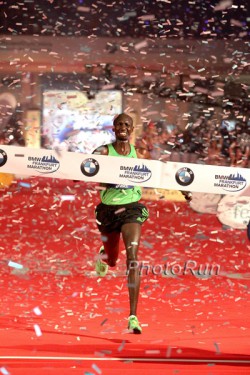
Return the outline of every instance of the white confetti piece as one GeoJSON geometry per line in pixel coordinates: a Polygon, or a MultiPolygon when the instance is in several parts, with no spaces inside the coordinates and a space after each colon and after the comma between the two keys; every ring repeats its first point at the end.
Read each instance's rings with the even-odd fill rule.
{"type": "Polygon", "coordinates": [[[134,50],[140,50],[140,49],[148,46],[148,45],[147,41],[144,41],[140,42],[136,44],[135,44],[134,48],[136,49],[134,50]]]}
{"type": "Polygon", "coordinates": [[[147,355],[151,355],[160,354],[160,350],[145,350],[145,354],[147,355]]]}
{"type": "Polygon", "coordinates": [[[233,2],[232,0],[224,0],[222,1],[221,1],[214,7],[214,11],[219,11],[224,10],[232,6],[233,2]]]}
{"type": "Polygon", "coordinates": [[[42,332],[39,325],[37,324],[35,324],[34,327],[35,332],[38,337],[42,336],[42,332]]]}
{"type": "Polygon", "coordinates": [[[102,370],[95,364],[93,364],[92,367],[97,373],[98,374],[102,374],[102,370]]]}
{"type": "Polygon", "coordinates": [[[77,11],[82,12],[90,12],[90,7],[80,6],[78,6],[77,9],[77,11]]]}
{"type": "Polygon", "coordinates": [[[75,196],[73,195],[63,195],[59,198],[61,198],[61,201],[74,201],[75,200],[75,196]]]}
{"type": "Polygon", "coordinates": [[[43,314],[42,313],[39,307],[35,307],[33,310],[34,313],[39,316],[43,314]]]}

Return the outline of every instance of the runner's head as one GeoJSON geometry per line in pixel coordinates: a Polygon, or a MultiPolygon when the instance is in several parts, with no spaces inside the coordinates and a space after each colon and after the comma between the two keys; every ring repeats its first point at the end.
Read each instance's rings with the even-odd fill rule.
{"type": "Polygon", "coordinates": [[[134,129],[133,123],[133,119],[128,115],[124,113],[122,113],[115,117],[113,123],[114,127],[113,129],[115,133],[116,139],[122,141],[128,141],[130,136],[134,129]]]}

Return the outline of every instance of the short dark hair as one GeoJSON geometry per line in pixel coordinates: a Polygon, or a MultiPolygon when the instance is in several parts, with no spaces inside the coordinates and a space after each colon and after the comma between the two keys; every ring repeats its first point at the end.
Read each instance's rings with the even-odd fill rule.
{"type": "Polygon", "coordinates": [[[115,117],[113,122],[114,124],[115,125],[119,120],[122,116],[124,116],[128,117],[131,121],[133,124],[133,120],[132,117],[125,113],[120,113],[122,114],[119,114],[115,117]]]}

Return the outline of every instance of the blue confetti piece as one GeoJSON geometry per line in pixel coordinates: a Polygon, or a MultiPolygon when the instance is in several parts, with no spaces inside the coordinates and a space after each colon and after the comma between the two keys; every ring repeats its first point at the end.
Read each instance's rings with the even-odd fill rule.
{"type": "Polygon", "coordinates": [[[8,264],[8,266],[18,269],[23,269],[23,265],[17,263],[12,261],[9,261],[8,264]]]}
{"type": "Polygon", "coordinates": [[[9,375],[10,374],[8,370],[4,367],[2,367],[1,366],[0,371],[3,375],[9,375]]]}
{"type": "Polygon", "coordinates": [[[22,187],[29,188],[31,187],[31,184],[29,183],[23,182],[19,182],[19,184],[18,185],[22,187]]]}

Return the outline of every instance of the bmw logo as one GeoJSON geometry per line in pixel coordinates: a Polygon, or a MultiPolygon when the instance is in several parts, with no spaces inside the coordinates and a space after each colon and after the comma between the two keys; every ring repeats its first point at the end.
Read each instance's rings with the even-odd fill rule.
{"type": "Polygon", "coordinates": [[[0,167],[2,167],[7,161],[7,155],[5,151],[0,149],[0,167]]]}
{"type": "Polygon", "coordinates": [[[187,186],[191,184],[193,182],[194,178],[194,174],[192,170],[186,167],[182,168],[177,171],[175,176],[177,183],[181,185],[182,186],[187,186]]]}
{"type": "Polygon", "coordinates": [[[99,165],[98,161],[92,158],[89,158],[85,160],[81,163],[81,171],[85,176],[90,177],[95,176],[99,171],[99,165]]]}

